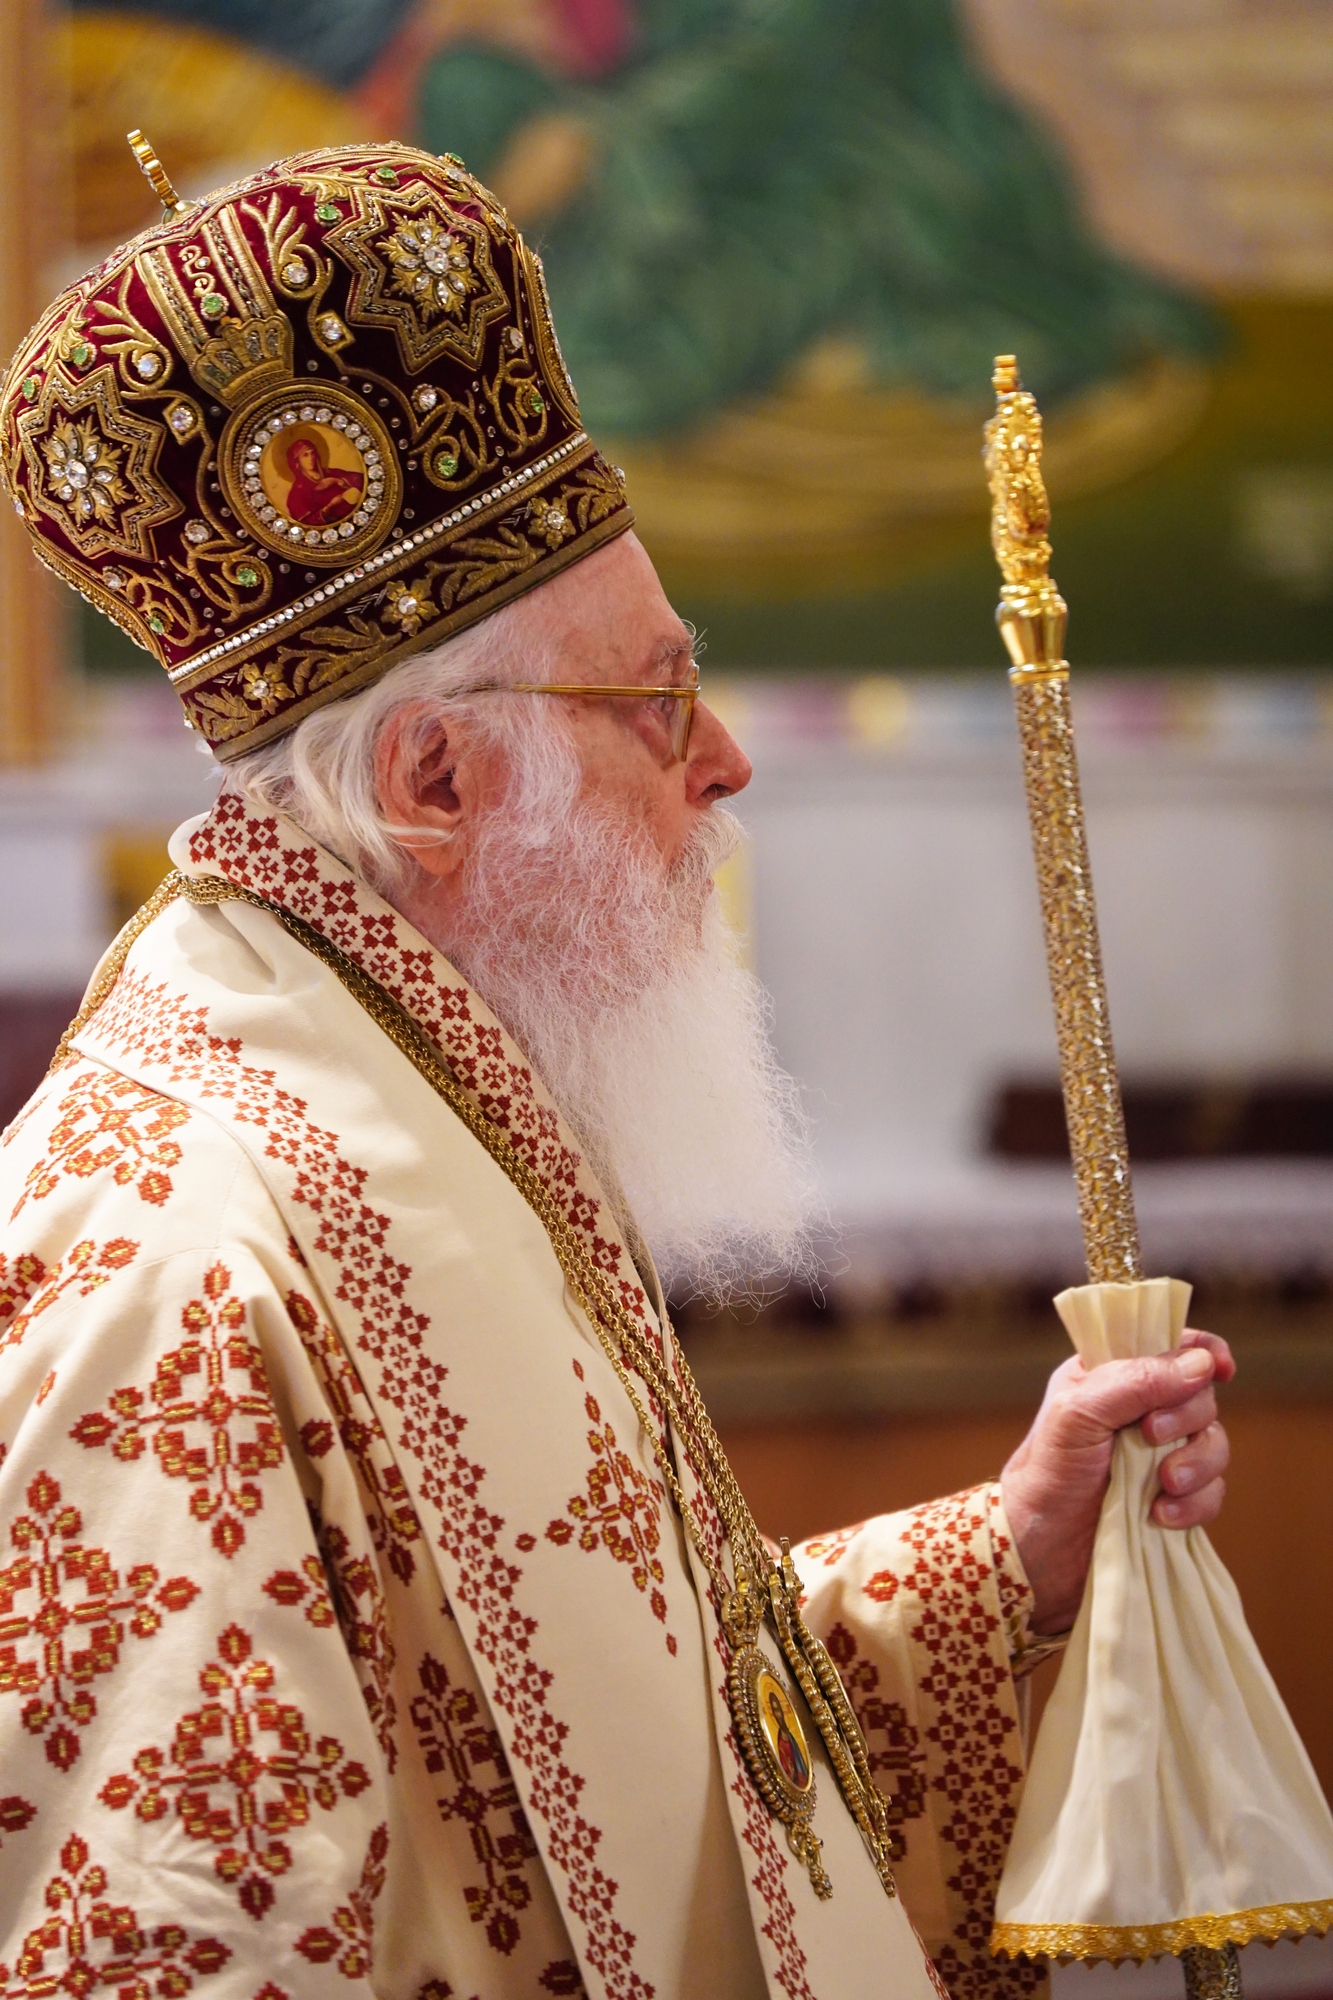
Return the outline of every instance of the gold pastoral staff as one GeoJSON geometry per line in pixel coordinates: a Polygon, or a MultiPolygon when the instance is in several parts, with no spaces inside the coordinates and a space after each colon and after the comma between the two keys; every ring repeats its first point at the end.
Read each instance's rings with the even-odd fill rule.
{"type": "Polygon", "coordinates": [[[1014,356],[1000,356],[995,361],[996,414],[985,427],[985,460],[992,496],[992,539],[1004,582],[996,618],[1009,653],[1056,1023],[1063,1094],[1090,1282],[1133,1281],[1142,1275],[1121,1098],[1110,1028],[1070,709],[1069,670],[1063,656],[1067,608],[1051,576],[1050,509],[1041,469],[1042,421],[1033,396],[1021,388],[1014,356]]]}
{"type": "MultiPolygon", "coordinates": [[[[996,619],[1009,654],[1057,1032],[1062,1088],[1090,1284],[1138,1282],[1143,1276],[1120,1088],[1110,1027],[1073,731],[1068,665],[1063,656],[1067,608],[1051,575],[1050,508],[1041,469],[1042,420],[1033,395],[1022,389],[1015,356],[998,356],[993,369],[998,408],[985,427],[985,463],[992,496],[992,540],[1003,581],[996,619]]],[[[1217,1948],[1196,1944],[1181,1951],[1188,2000],[1241,2000],[1240,1970],[1233,1943],[1217,1948]]],[[[1084,1944],[1077,1956],[1100,1956],[1084,1944]]]]}

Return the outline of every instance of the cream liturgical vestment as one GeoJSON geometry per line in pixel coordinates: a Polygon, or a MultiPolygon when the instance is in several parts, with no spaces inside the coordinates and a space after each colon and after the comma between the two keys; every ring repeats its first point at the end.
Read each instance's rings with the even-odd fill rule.
{"type": "MultiPolygon", "coordinates": [[[[808,1543],[796,1552],[811,1624],[840,1664],[893,1812],[900,1900],[886,1897],[804,1709],[832,1898],[821,1901],[757,1793],[734,1738],[718,1609],[621,1382],[565,1280],[547,1224],[573,1231],[656,1342],[665,1338],[657,1303],[543,1089],[483,1004],[411,927],[289,822],[257,818],[229,796],[172,847],[185,876],[223,878],[297,915],[387,993],[438,1048],[467,1112],[505,1137],[493,1151],[319,954],[253,901],[170,899],[138,936],[101,1002],[4,1140],[0,1253],[0,1997],[117,1992],[221,2000],[540,2000],[548,1994],[667,2000],[922,2000],[1030,1994],[1041,1974],[990,1960],[986,1940],[1023,1773],[1018,1693],[1030,1595],[990,1486],[808,1543]]],[[[707,1534],[721,1541],[716,1515],[675,1438],[678,1474],[707,1534]]]]}

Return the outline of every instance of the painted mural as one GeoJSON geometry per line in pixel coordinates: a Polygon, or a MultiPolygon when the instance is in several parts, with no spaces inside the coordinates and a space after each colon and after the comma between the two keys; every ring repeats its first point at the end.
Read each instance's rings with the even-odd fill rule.
{"type": "Polygon", "coordinates": [[[978,434],[993,353],[1014,350],[1048,410],[1049,466],[1075,658],[1115,666],[1327,662],[1333,595],[1333,397],[1326,363],[1333,313],[1321,282],[1222,285],[1109,218],[1049,73],[1026,91],[993,52],[1044,0],[739,0],[283,0],[161,0],[132,12],[75,5],[67,22],[73,87],[77,234],[86,253],[145,220],[145,201],[121,134],[141,124],[188,192],[305,144],[389,134],[457,154],[495,187],[545,257],[561,335],[589,424],[625,467],[644,535],[681,607],[709,630],[712,660],[760,666],[991,664],[996,658],[978,434]]]}

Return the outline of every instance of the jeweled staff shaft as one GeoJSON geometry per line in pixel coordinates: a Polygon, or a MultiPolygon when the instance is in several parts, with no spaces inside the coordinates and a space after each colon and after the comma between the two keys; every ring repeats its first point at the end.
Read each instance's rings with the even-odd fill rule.
{"type": "Polygon", "coordinates": [[[1015,357],[1001,355],[995,362],[996,415],[985,427],[985,461],[992,494],[992,539],[1004,582],[996,618],[1010,658],[1058,1044],[1062,1089],[1090,1282],[1133,1281],[1142,1276],[1122,1104],[1109,1020],[1070,709],[1068,665],[1062,656],[1067,608],[1050,574],[1049,506],[1041,470],[1042,423],[1034,398],[1020,387],[1015,357]]]}

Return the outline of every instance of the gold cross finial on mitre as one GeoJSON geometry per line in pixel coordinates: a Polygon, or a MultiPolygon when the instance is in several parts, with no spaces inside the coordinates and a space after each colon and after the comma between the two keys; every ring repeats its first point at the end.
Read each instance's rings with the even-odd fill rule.
{"type": "Polygon", "coordinates": [[[140,130],[136,128],[127,134],[127,140],[143,173],[163,205],[164,219],[173,219],[188,205],[183,203],[151,145],[140,130]]]}

